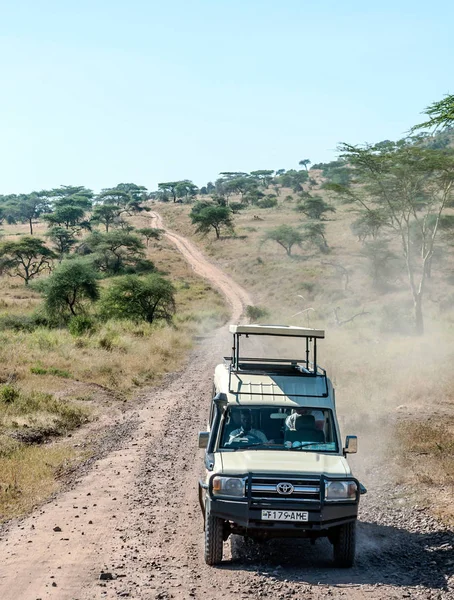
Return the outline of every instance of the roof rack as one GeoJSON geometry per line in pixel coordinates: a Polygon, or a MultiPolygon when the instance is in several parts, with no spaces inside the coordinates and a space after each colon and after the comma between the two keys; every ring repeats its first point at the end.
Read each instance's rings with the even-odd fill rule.
{"type": "MultiPolygon", "coordinates": [[[[272,375],[285,374],[292,377],[322,377],[325,381],[323,393],[312,396],[326,396],[327,392],[326,371],[317,365],[317,339],[322,339],[326,336],[323,330],[292,326],[268,325],[250,324],[252,325],[230,325],[229,330],[233,335],[232,357],[227,358],[230,362],[229,369],[229,393],[239,393],[232,388],[232,373],[239,381],[242,374],[255,374],[272,375]],[[305,351],[306,357],[302,359],[294,359],[245,358],[240,356],[240,340],[241,336],[249,337],[249,335],[289,337],[305,338],[305,351]],[[311,349],[313,360],[310,361],[311,349]]],[[[308,396],[308,394],[292,394],[292,396],[308,396]]],[[[273,393],[269,395],[286,395],[285,393],[279,394],[273,393]]],[[[249,395],[256,395],[251,390],[249,395]]]]}
{"type": "Polygon", "coordinates": [[[324,330],[318,330],[309,328],[293,326],[271,325],[265,325],[252,324],[248,325],[230,325],[229,328],[230,333],[234,334],[253,335],[262,335],[285,336],[322,339],[326,336],[324,330]]]}

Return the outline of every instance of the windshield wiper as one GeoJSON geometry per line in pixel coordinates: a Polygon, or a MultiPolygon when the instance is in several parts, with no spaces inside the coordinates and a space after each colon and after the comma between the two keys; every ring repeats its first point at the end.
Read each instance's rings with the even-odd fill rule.
{"type": "Polygon", "coordinates": [[[228,446],[225,446],[226,449],[239,450],[248,449],[252,447],[263,446],[268,447],[271,445],[270,444],[263,442],[258,442],[256,443],[250,443],[246,445],[246,444],[239,446],[232,447],[228,446]]]}
{"type": "Polygon", "coordinates": [[[300,442],[298,446],[292,446],[287,449],[292,450],[293,450],[309,446],[318,445],[318,446],[323,445],[325,444],[321,442],[300,442]]]}

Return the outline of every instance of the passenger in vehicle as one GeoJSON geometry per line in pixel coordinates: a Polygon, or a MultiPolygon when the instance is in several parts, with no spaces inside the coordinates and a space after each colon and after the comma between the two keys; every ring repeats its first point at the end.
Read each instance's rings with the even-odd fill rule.
{"type": "Polygon", "coordinates": [[[294,412],[286,418],[285,422],[285,426],[286,430],[295,431],[295,421],[299,415],[312,415],[315,419],[315,428],[323,432],[325,424],[325,418],[322,410],[314,410],[306,407],[302,407],[294,410],[294,412]]]}
{"type": "Polygon", "coordinates": [[[242,437],[255,438],[260,442],[265,443],[269,442],[268,441],[266,435],[261,431],[257,429],[252,429],[252,421],[251,414],[249,410],[245,409],[241,411],[240,423],[240,427],[232,431],[229,436],[228,444],[236,441],[234,440],[242,437]]]}
{"type": "Polygon", "coordinates": [[[296,412],[293,421],[293,429],[288,429],[285,433],[285,442],[312,442],[325,443],[325,437],[324,433],[316,428],[315,417],[309,414],[298,414],[296,412]]]}

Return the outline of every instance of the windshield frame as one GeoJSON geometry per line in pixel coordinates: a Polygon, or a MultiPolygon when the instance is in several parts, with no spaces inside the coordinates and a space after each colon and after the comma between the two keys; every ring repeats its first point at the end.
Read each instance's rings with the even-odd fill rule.
{"type": "Polygon", "coordinates": [[[261,450],[303,452],[311,452],[335,455],[339,454],[339,438],[338,427],[334,411],[331,407],[309,406],[291,406],[279,404],[280,405],[255,405],[228,405],[222,416],[218,431],[217,439],[216,450],[222,452],[232,452],[250,450],[261,450]],[[323,412],[325,417],[329,419],[332,441],[323,443],[319,442],[307,442],[298,447],[285,447],[284,444],[275,444],[266,442],[262,443],[252,443],[242,447],[230,447],[223,444],[224,431],[227,424],[227,416],[230,411],[253,410],[266,409],[272,408],[277,412],[281,410],[288,412],[287,417],[297,408],[304,408],[308,410],[323,412]],[[335,449],[319,449],[324,444],[334,444],[335,449]],[[315,450],[314,446],[319,446],[315,450]]]}

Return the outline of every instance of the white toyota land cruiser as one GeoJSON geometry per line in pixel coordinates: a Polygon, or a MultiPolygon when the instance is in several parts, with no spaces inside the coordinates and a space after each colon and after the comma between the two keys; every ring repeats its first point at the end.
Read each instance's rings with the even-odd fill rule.
{"type": "Polygon", "coordinates": [[[355,531],[359,499],[366,490],[353,476],[345,455],[357,451],[357,436],[347,436],[345,446],[342,447],[336,414],[334,389],[324,370],[317,365],[317,340],[324,337],[324,331],[299,327],[252,325],[230,325],[233,336],[232,356],[216,367],[208,430],[199,434],[199,447],[205,449],[206,480],[199,482],[199,498],[205,525],[205,562],[211,566],[222,561],[223,542],[233,533],[259,540],[284,537],[328,537],[333,546],[335,563],[343,568],[353,565],[355,550],[355,531]],[[260,346],[269,349],[269,336],[277,336],[290,342],[289,337],[302,339],[305,358],[299,359],[245,357],[240,348],[246,338],[268,342],[260,346]]]}

